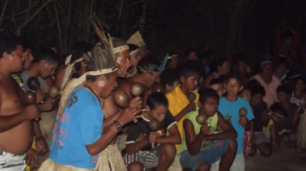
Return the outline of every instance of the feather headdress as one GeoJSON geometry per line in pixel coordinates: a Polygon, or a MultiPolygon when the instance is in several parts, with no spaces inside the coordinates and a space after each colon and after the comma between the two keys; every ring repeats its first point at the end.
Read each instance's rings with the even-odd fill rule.
{"type": "Polygon", "coordinates": [[[134,44],[139,46],[139,47],[143,46],[147,45],[146,44],[143,39],[139,31],[135,32],[127,41],[128,44],[134,44]]]}

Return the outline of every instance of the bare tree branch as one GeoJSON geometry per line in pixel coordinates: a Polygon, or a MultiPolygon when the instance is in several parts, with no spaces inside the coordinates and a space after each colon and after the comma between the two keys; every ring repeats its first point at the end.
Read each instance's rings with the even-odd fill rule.
{"type": "Polygon", "coordinates": [[[6,0],[4,5],[2,11],[0,18],[0,27],[1,29],[1,25],[4,14],[5,13],[8,2],[8,0],[6,0]]]}
{"type": "Polygon", "coordinates": [[[16,33],[17,31],[17,35],[20,35],[20,30],[28,24],[41,10],[51,2],[54,0],[49,0],[47,1],[42,5],[40,7],[36,12],[23,23],[18,27],[16,33]]]}
{"type": "Polygon", "coordinates": [[[60,51],[64,50],[63,49],[62,34],[60,25],[58,13],[56,5],[56,3],[53,3],[55,13],[56,17],[58,32],[59,37],[60,51]]]}
{"type": "Polygon", "coordinates": [[[30,7],[27,8],[27,9],[16,14],[14,14],[4,18],[3,20],[6,20],[11,18],[25,13],[28,12],[33,8],[39,3],[39,0],[37,0],[36,3],[35,3],[30,7]]]}

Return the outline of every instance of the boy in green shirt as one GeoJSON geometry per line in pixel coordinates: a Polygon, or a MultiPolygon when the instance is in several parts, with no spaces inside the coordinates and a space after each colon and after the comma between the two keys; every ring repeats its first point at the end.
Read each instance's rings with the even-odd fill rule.
{"type": "Polygon", "coordinates": [[[235,130],[223,117],[217,110],[218,107],[219,97],[218,93],[212,89],[205,89],[201,91],[200,98],[198,103],[199,107],[195,111],[188,113],[183,125],[184,128],[183,141],[179,149],[180,155],[180,161],[185,170],[192,170],[209,171],[210,165],[216,162],[221,159],[220,164],[220,171],[228,171],[233,161],[236,154],[237,144],[236,140],[237,134],[235,130]],[[198,115],[202,115],[206,117],[206,123],[202,126],[197,123],[196,119],[198,115]],[[223,131],[223,132],[215,134],[215,130],[218,125],[223,131]]]}

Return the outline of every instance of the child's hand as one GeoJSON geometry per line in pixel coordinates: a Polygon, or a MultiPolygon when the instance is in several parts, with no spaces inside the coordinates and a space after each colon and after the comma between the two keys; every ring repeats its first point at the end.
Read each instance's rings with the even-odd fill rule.
{"type": "Polygon", "coordinates": [[[206,124],[201,127],[201,131],[203,135],[207,135],[211,132],[210,131],[208,124],[206,124]]]}
{"type": "Polygon", "coordinates": [[[196,108],[196,104],[193,102],[189,103],[186,107],[187,113],[195,110],[196,108]]]}
{"type": "Polygon", "coordinates": [[[147,134],[140,133],[140,134],[136,140],[136,142],[141,141],[147,138],[146,135],[147,134]]]}
{"type": "Polygon", "coordinates": [[[247,123],[248,121],[246,117],[239,117],[239,125],[243,126],[244,127],[247,123]]]}
{"type": "Polygon", "coordinates": [[[151,143],[155,143],[158,137],[160,136],[159,133],[155,132],[150,132],[149,137],[149,142],[151,143]]]}

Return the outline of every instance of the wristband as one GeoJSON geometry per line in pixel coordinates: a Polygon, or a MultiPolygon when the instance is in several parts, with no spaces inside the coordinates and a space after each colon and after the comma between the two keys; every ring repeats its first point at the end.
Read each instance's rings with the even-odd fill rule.
{"type": "Polygon", "coordinates": [[[116,120],[115,119],[114,124],[116,127],[119,133],[121,133],[123,129],[122,128],[121,124],[116,120]]]}

